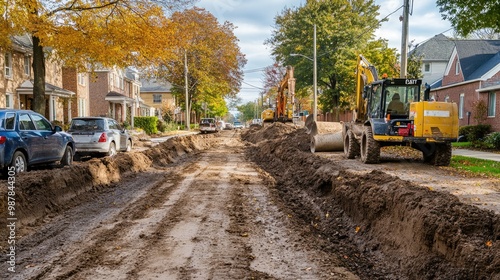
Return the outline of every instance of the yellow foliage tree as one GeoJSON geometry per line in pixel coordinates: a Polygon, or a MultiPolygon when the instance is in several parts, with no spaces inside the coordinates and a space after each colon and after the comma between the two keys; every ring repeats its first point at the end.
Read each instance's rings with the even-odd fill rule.
{"type": "MultiPolygon", "coordinates": [[[[164,55],[160,59],[158,67],[151,67],[150,75],[159,80],[167,81],[173,84],[173,93],[177,95],[179,100],[186,105],[186,89],[185,82],[187,78],[187,97],[188,111],[201,108],[201,102],[213,102],[208,106],[222,115],[226,113],[224,98],[235,96],[240,91],[243,74],[242,69],[247,62],[240,50],[237,37],[232,33],[235,27],[230,23],[219,24],[216,18],[204,9],[195,8],[173,13],[171,17],[171,24],[174,30],[172,34],[176,41],[175,47],[171,50],[178,55],[170,56],[164,55]]],[[[171,46],[163,46],[168,49],[171,46]]]]}
{"type": "Polygon", "coordinates": [[[11,44],[9,38],[14,35],[31,34],[33,43],[33,72],[34,76],[33,101],[33,109],[40,113],[45,114],[45,59],[53,59],[72,67],[82,70],[88,67],[94,68],[98,66],[120,66],[141,65],[159,57],[168,57],[172,53],[164,51],[170,49],[165,45],[177,43],[172,36],[174,31],[170,29],[170,20],[164,15],[167,10],[182,7],[193,0],[159,0],[155,1],[139,0],[63,0],[53,1],[31,0],[0,0],[0,12],[3,16],[0,20],[0,47],[9,48],[11,44]]]}

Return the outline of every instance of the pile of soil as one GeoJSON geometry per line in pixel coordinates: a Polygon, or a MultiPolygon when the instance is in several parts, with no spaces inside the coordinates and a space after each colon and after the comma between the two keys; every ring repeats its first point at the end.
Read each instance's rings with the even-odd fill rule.
{"type": "MultiPolygon", "coordinates": [[[[110,186],[118,182],[129,174],[144,171],[152,167],[160,167],[179,160],[189,154],[194,153],[210,148],[219,141],[213,134],[204,136],[185,136],[171,139],[145,151],[141,152],[120,153],[113,157],[96,158],[83,162],[76,162],[72,166],[61,168],[47,167],[25,173],[18,174],[15,179],[15,194],[16,204],[15,215],[18,227],[38,224],[47,216],[52,216],[62,211],[69,205],[77,204],[84,194],[88,195],[92,191],[110,186]]],[[[7,209],[7,188],[0,188],[0,209],[7,209]]],[[[4,225],[0,230],[1,239],[0,244],[0,251],[4,248],[8,237],[7,229],[4,225]]],[[[6,221],[6,211],[1,211],[0,219],[6,221]]]]}
{"type": "Polygon", "coordinates": [[[246,155],[275,178],[279,199],[295,211],[294,215],[308,225],[312,231],[323,237],[322,248],[332,253],[344,256],[345,265],[365,278],[410,279],[500,279],[500,217],[492,212],[462,203],[453,195],[428,189],[379,171],[362,175],[353,173],[341,167],[334,161],[317,156],[308,152],[310,136],[303,131],[278,122],[260,129],[253,129],[242,134],[243,139],[250,142],[246,155]]]}

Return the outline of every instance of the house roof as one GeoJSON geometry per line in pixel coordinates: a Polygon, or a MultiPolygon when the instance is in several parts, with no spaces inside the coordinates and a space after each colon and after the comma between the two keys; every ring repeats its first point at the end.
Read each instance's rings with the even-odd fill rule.
{"type": "Polygon", "coordinates": [[[465,81],[476,79],[481,77],[494,67],[500,63],[500,58],[499,54],[500,50],[500,40],[457,40],[455,43],[457,53],[460,60],[460,65],[465,81]]]}
{"type": "MultiPolygon", "coordinates": [[[[46,82],[45,85],[45,93],[51,95],[59,96],[64,97],[70,97],[75,94],[74,92],[64,89],[46,82]]],[[[33,80],[26,80],[15,90],[20,94],[33,94],[33,80]]]]}
{"type": "Polygon", "coordinates": [[[172,85],[171,84],[167,82],[165,83],[161,83],[155,80],[149,80],[143,79],[145,80],[141,80],[142,86],[140,90],[142,91],[140,92],[156,92],[160,93],[171,92],[172,85]]]}
{"type": "Polygon", "coordinates": [[[448,61],[452,53],[454,46],[455,46],[454,41],[442,34],[439,34],[417,45],[414,50],[411,51],[410,54],[414,53],[418,56],[421,56],[423,59],[423,61],[448,61]]]}

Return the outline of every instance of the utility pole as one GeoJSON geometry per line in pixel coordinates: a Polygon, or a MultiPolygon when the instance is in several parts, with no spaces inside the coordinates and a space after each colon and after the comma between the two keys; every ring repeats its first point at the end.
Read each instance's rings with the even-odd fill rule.
{"type": "Polygon", "coordinates": [[[404,0],[403,16],[402,31],[401,53],[401,63],[400,78],[406,78],[407,74],[407,55],[408,51],[409,25],[409,6],[410,0],[404,0]]]}
{"type": "Polygon", "coordinates": [[[313,119],[315,123],[317,120],[317,60],[316,41],[316,24],[314,24],[314,28],[313,47],[313,86],[314,96],[314,100],[313,115],[314,113],[313,119]]]}
{"type": "Polygon", "coordinates": [[[184,64],[185,84],[185,91],[186,109],[186,113],[185,111],[186,117],[186,130],[189,131],[190,131],[190,119],[189,100],[188,96],[189,98],[188,78],[188,74],[187,57],[187,53],[185,49],[184,56],[184,64]]]}

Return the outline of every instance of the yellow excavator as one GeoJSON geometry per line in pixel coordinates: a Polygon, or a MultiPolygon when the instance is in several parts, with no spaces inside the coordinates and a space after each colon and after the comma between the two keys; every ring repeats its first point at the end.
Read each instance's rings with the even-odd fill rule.
{"type": "Polygon", "coordinates": [[[409,146],[421,151],[425,162],[439,166],[445,166],[450,164],[452,153],[451,142],[456,140],[458,136],[458,111],[456,103],[430,101],[428,90],[421,95],[421,89],[422,81],[418,79],[389,79],[385,78],[379,79],[376,69],[363,56],[359,54],[357,70],[356,105],[352,121],[343,123],[342,134],[344,145],[344,155],[350,159],[360,156],[362,163],[378,163],[380,158],[380,148],[386,146],[409,146]]]}
{"type": "Polygon", "coordinates": [[[295,88],[295,80],[293,74],[293,67],[289,66],[288,65],[286,73],[278,85],[278,88],[276,100],[276,107],[266,109],[261,113],[261,117],[263,122],[273,122],[278,121],[285,122],[289,122],[293,121],[293,107],[295,88]]]}

